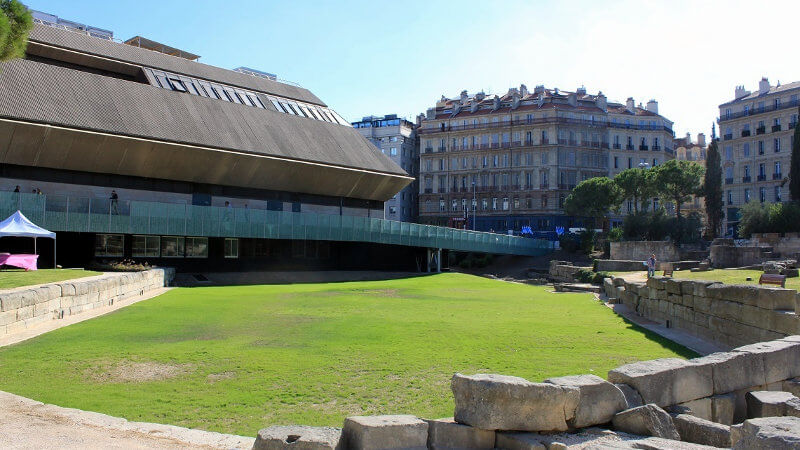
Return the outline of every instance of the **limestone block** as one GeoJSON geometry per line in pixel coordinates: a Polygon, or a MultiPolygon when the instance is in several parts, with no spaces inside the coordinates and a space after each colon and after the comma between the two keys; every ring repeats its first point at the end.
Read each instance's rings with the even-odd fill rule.
{"type": "Polygon", "coordinates": [[[759,306],[759,297],[761,289],[757,286],[751,285],[735,285],[724,284],[720,285],[714,285],[707,288],[708,297],[719,299],[755,306],[759,306]]]}
{"type": "MultiPolygon", "coordinates": [[[[796,396],[800,397],[800,378],[795,378],[791,379],[782,381],[782,386],[781,390],[784,391],[789,392],[796,396]]],[[[1,319],[0,323],[2,323],[1,319]]]]}
{"type": "Polygon", "coordinates": [[[541,431],[563,431],[568,429],[567,420],[573,419],[580,395],[579,388],[543,383],[534,383],[518,377],[488,374],[464,375],[456,373],[452,378],[451,385],[455,402],[455,412],[454,417],[457,422],[488,430],[541,431]]]}
{"type": "Polygon", "coordinates": [[[694,295],[690,294],[686,294],[682,295],[682,304],[686,306],[688,308],[694,308],[694,295]]]}
{"type": "Polygon", "coordinates": [[[578,375],[553,378],[545,380],[545,382],[563,386],[579,388],[580,395],[574,418],[568,421],[568,425],[572,428],[583,428],[610,422],[615,414],[626,409],[627,405],[624,394],[617,387],[605,380],[595,375],[578,375]]]}
{"type": "Polygon", "coordinates": [[[687,414],[707,420],[712,420],[713,414],[711,397],[705,397],[707,398],[698,399],[676,405],[676,406],[684,411],[680,413],[687,414]]]}
{"type": "Polygon", "coordinates": [[[747,405],[747,418],[774,417],[787,415],[787,402],[794,399],[796,403],[798,399],[791,393],[779,391],[754,391],[746,394],[745,398],[747,405]]]}
{"type": "Polygon", "coordinates": [[[669,278],[665,280],[664,285],[666,290],[668,294],[673,294],[680,295],[682,294],[681,287],[681,281],[669,278]]]}
{"type": "Polygon", "coordinates": [[[683,299],[682,295],[678,294],[668,294],[667,300],[668,302],[673,304],[673,307],[677,305],[682,305],[683,299]]]}
{"type": "Polygon", "coordinates": [[[753,449],[787,450],[800,448],[800,418],[794,417],[767,417],[746,420],[743,424],[731,427],[732,449],[753,449]]]}
{"type": "Polygon", "coordinates": [[[495,432],[490,430],[484,430],[457,423],[451,418],[445,418],[434,420],[425,420],[428,424],[428,437],[427,444],[429,449],[437,450],[440,449],[492,449],[495,445],[495,432]]]}
{"type": "Polygon", "coordinates": [[[4,326],[17,321],[17,317],[15,309],[10,311],[6,311],[0,312],[0,326],[4,326]]]}
{"type": "Polygon", "coordinates": [[[761,328],[769,328],[773,310],[765,309],[759,307],[747,305],[742,305],[742,317],[741,321],[746,324],[752,325],[761,328]]]}
{"type": "Polygon", "coordinates": [[[62,296],[76,295],[75,294],[75,286],[71,283],[63,283],[59,284],[60,287],[62,292],[62,296]]]}
{"type": "Polygon", "coordinates": [[[660,290],[665,290],[666,288],[665,283],[667,279],[663,277],[655,276],[648,279],[646,283],[648,287],[653,289],[660,290]]]}
{"type": "Polygon", "coordinates": [[[707,287],[714,285],[722,285],[722,283],[712,281],[694,280],[693,285],[693,290],[692,294],[697,297],[708,297],[707,292],[707,287]]]}
{"type": "Polygon", "coordinates": [[[655,437],[647,437],[649,438],[638,439],[615,443],[614,446],[592,447],[593,450],[599,450],[600,447],[604,450],[612,449],[635,449],[658,450],[716,450],[716,448],[709,446],[655,437]]]}
{"type": "Polygon", "coordinates": [[[641,395],[631,386],[623,383],[615,384],[615,385],[623,394],[625,398],[626,404],[626,408],[624,409],[629,409],[644,405],[641,395]]]}
{"type": "Polygon", "coordinates": [[[734,423],[734,417],[736,406],[736,393],[727,393],[729,394],[716,395],[711,397],[712,418],[710,419],[714,422],[727,425],[734,423]]]}
{"type": "Polygon", "coordinates": [[[346,418],[342,432],[343,444],[349,449],[369,450],[386,449],[427,449],[428,424],[424,421],[410,415],[384,415],[382,416],[355,416],[346,418]]]}
{"type": "Polygon", "coordinates": [[[273,426],[259,430],[254,444],[252,450],[281,450],[287,448],[302,450],[312,450],[335,449],[340,448],[341,428],[323,427],[300,426],[295,425],[291,426],[273,426]]]}
{"type": "Polygon", "coordinates": [[[749,352],[760,356],[764,359],[765,379],[765,384],[776,382],[800,376],[800,342],[795,342],[783,340],[774,340],[776,341],[761,342],[740,347],[734,350],[742,352],[749,352]]]}
{"type": "Polygon", "coordinates": [[[50,301],[42,303],[38,303],[33,306],[34,310],[33,316],[49,315],[51,313],[52,309],[50,301]]]}
{"type": "Polygon", "coordinates": [[[495,448],[505,450],[547,450],[547,448],[539,439],[540,435],[533,433],[505,432],[498,432],[496,438],[495,448]]]}
{"type": "Polygon", "coordinates": [[[711,304],[711,298],[704,296],[694,296],[694,309],[699,312],[708,313],[710,312],[711,304]]]}
{"type": "Polygon", "coordinates": [[[768,327],[764,327],[772,331],[786,335],[793,335],[800,331],[799,324],[800,326],[800,321],[797,314],[793,310],[789,311],[783,310],[770,311],[770,319],[768,327]]]}
{"type": "Polygon", "coordinates": [[[694,287],[695,281],[689,280],[681,280],[680,283],[681,291],[681,295],[685,296],[688,295],[693,295],[694,291],[694,287]]]}
{"type": "Polygon", "coordinates": [[[758,301],[757,305],[762,308],[774,310],[789,310],[794,311],[796,303],[795,297],[796,291],[791,289],[775,288],[771,288],[761,287],[759,291],[758,301]]]}
{"type": "Polygon", "coordinates": [[[712,369],[712,374],[714,389],[714,394],[723,394],[750,387],[765,384],[766,382],[764,363],[764,359],[756,354],[748,352],[738,352],[722,352],[691,360],[694,364],[709,365],[712,369]]]}
{"type": "Polygon", "coordinates": [[[731,437],[730,426],[717,423],[690,415],[684,414],[680,414],[672,418],[673,422],[679,434],[682,441],[718,447],[728,448],[731,444],[731,437]]]}
{"type": "Polygon", "coordinates": [[[34,304],[29,306],[25,306],[20,308],[16,310],[16,320],[18,321],[27,319],[33,317],[34,313],[34,304]]]}
{"type": "Polygon", "coordinates": [[[53,284],[41,286],[37,289],[37,303],[43,302],[47,302],[62,295],[61,289],[59,285],[53,284]]]}
{"type": "Polygon", "coordinates": [[[625,383],[637,390],[645,403],[654,403],[660,406],[672,405],[710,396],[713,392],[712,369],[710,365],[700,365],[678,358],[666,358],[628,364],[611,370],[608,374],[608,381],[615,383],[625,383]]]}
{"type": "Polygon", "coordinates": [[[742,304],[730,301],[720,299],[712,304],[712,309],[711,313],[716,316],[729,320],[741,322],[742,318],[742,304]]]}
{"type": "Polygon", "coordinates": [[[654,404],[647,404],[643,406],[623,411],[615,415],[612,421],[613,426],[615,430],[640,435],[659,437],[676,440],[681,440],[670,415],[654,404]]]}

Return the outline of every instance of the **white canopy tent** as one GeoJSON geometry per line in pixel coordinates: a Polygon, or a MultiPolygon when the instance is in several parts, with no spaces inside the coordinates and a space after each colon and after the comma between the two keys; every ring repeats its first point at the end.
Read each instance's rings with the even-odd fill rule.
{"type": "Polygon", "coordinates": [[[32,237],[34,240],[34,253],[37,253],[37,247],[36,240],[41,237],[46,238],[52,238],[54,241],[54,267],[56,267],[56,233],[47,230],[36,225],[28,219],[18,210],[0,223],[0,237],[32,237]]]}

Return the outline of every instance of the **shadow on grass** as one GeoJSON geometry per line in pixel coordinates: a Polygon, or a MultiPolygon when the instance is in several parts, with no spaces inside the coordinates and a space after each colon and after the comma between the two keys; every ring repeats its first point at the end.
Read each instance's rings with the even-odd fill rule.
{"type": "Polygon", "coordinates": [[[213,287],[256,285],[279,285],[324,283],[328,284],[367,281],[385,281],[424,277],[435,275],[435,273],[401,272],[367,271],[257,271],[253,272],[224,272],[202,273],[192,272],[176,274],[175,285],[179,287],[213,287]]]}

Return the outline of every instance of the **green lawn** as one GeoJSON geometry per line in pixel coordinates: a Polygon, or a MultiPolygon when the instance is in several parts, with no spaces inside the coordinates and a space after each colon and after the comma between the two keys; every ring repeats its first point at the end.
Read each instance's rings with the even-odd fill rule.
{"type": "Polygon", "coordinates": [[[181,288],[101,317],[50,332],[35,339],[0,350],[0,389],[45,402],[137,419],[253,436],[259,428],[272,424],[341,425],[345,416],[358,414],[407,413],[425,417],[452,416],[453,404],[448,381],[454,372],[511,374],[535,380],[570,374],[592,373],[605,377],[609,369],[636,360],[675,356],[694,357],[692,352],[628,324],[588,294],[552,294],[544,287],[508,283],[462,274],[441,274],[432,276],[386,281],[293,285],[181,288]]]}
{"type": "MultiPolygon", "coordinates": [[[[672,276],[676,279],[701,280],[717,281],[729,284],[752,284],[757,285],[760,275],[764,273],[759,270],[735,269],[714,269],[705,272],[675,271],[672,276]],[[748,276],[751,280],[747,280],[748,276]]],[[[800,278],[786,278],[786,288],[793,289],[800,291],[800,278]]],[[[613,275],[622,275],[634,273],[635,272],[617,272],[613,275]]],[[[661,271],[657,271],[656,274],[661,276],[661,271]]],[[[775,287],[773,284],[767,287],[775,287]]]]}
{"type": "Polygon", "coordinates": [[[27,272],[22,269],[5,269],[0,271],[0,289],[6,289],[24,286],[42,284],[98,275],[102,274],[101,272],[67,269],[43,269],[27,272]]]}

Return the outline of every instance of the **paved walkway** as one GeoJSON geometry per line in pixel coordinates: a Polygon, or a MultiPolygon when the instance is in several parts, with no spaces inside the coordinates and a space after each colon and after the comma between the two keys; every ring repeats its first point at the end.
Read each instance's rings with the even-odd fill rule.
{"type": "Polygon", "coordinates": [[[45,404],[12,394],[0,391],[0,449],[42,449],[46,448],[73,449],[101,448],[106,449],[251,449],[255,439],[239,436],[144,422],[130,422],[124,419],[97,413],[45,404]]]}

